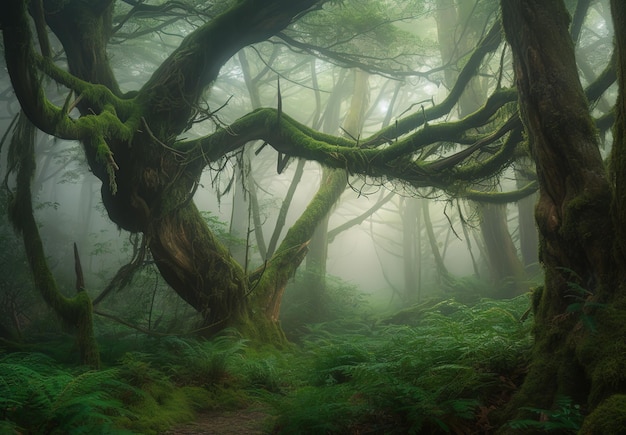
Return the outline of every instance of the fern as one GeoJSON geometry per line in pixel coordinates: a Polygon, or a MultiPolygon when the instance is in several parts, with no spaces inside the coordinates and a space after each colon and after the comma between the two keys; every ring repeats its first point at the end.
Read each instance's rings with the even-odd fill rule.
{"type": "Polygon", "coordinates": [[[123,385],[114,379],[117,374],[116,370],[91,371],[75,374],[61,368],[51,359],[41,354],[31,354],[15,353],[0,358],[0,409],[4,409],[5,419],[16,427],[29,432],[58,434],[75,433],[110,433],[114,425],[112,417],[120,415],[123,408],[118,400],[114,399],[115,392],[123,385]]]}
{"type": "Polygon", "coordinates": [[[277,418],[274,424],[274,433],[295,434],[338,434],[351,433],[350,429],[357,424],[359,414],[365,411],[365,404],[357,399],[351,399],[353,393],[346,387],[339,385],[322,388],[306,387],[300,389],[294,394],[286,398],[275,398],[269,401],[276,411],[277,418]]]}
{"type": "Polygon", "coordinates": [[[582,424],[584,418],[581,412],[579,405],[573,403],[572,399],[566,396],[558,396],[555,402],[555,409],[549,410],[528,407],[520,408],[536,414],[541,420],[522,419],[509,422],[506,426],[516,429],[536,429],[547,432],[552,431],[565,431],[573,434],[578,432],[582,424]]]}
{"type": "Polygon", "coordinates": [[[506,374],[525,366],[527,352],[530,347],[530,324],[518,321],[529,304],[526,296],[507,301],[482,300],[472,308],[454,301],[444,301],[420,312],[420,316],[413,326],[399,325],[382,325],[368,329],[361,334],[352,329],[345,334],[337,334],[335,321],[309,327],[309,334],[303,343],[304,351],[293,364],[299,366],[302,373],[312,373],[303,382],[307,387],[298,388],[273,402],[279,416],[276,428],[277,433],[303,433],[302,428],[318,428],[306,433],[338,433],[359,432],[363,426],[376,433],[470,433],[481,406],[488,406],[490,398],[511,387],[506,374]],[[332,409],[340,410],[335,414],[332,409]]]}
{"type": "Polygon", "coordinates": [[[228,378],[233,360],[241,357],[248,342],[227,330],[226,335],[222,335],[211,340],[193,341],[186,341],[178,339],[175,343],[171,340],[164,344],[169,347],[178,347],[174,355],[178,355],[177,359],[169,364],[169,368],[174,377],[180,382],[184,384],[207,386],[218,384],[228,378]]]}

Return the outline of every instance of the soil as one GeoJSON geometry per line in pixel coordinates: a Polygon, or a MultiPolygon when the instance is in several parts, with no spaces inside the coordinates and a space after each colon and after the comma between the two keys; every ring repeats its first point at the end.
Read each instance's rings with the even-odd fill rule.
{"type": "Polygon", "coordinates": [[[217,411],[200,413],[194,422],[178,425],[167,431],[163,435],[259,435],[264,433],[263,429],[267,427],[263,424],[270,416],[266,413],[257,409],[243,409],[234,411],[217,411]]]}

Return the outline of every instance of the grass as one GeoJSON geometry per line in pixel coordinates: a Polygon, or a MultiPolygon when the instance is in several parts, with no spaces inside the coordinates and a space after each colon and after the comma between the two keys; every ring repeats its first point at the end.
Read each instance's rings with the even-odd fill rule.
{"type": "MultiPolygon", "coordinates": [[[[338,315],[325,322],[298,326],[298,345],[282,351],[252,346],[233,330],[211,340],[184,339],[173,337],[133,339],[133,350],[124,353],[106,369],[96,372],[60,364],[42,353],[16,353],[0,355],[0,433],[126,433],[157,434],[178,423],[193,420],[198,411],[238,409],[261,404],[270,410],[267,432],[276,434],[439,433],[490,433],[494,425],[492,411],[504,405],[523,377],[530,341],[530,321],[519,321],[529,302],[524,296],[506,301],[483,300],[472,307],[452,300],[430,304],[408,325],[377,322],[368,308],[367,315],[338,315]]],[[[104,342],[103,349],[115,347],[104,342]]]]}

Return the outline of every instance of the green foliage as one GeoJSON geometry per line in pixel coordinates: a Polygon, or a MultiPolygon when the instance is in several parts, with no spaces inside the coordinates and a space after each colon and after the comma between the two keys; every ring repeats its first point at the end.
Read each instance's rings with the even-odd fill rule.
{"type": "Polygon", "coordinates": [[[134,387],[133,389],[123,396],[124,405],[129,409],[129,418],[118,421],[118,425],[137,433],[146,434],[160,433],[175,424],[192,420],[195,415],[195,409],[202,408],[208,400],[208,394],[204,390],[191,387],[179,387],[172,380],[168,374],[164,372],[157,354],[150,352],[129,352],[121,359],[118,370],[120,379],[134,387]]]}
{"type": "Polygon", "coordinates": [[[570,397],[558,396],[555,401],[555,407],[551,410],[540,409],[528,407],[522,408],[533,413],[537,414],[538,420],[533,420],[529,419],[515,420],[508,423],[507,426],[513,429],[533,429],[546,432],[553,431],[557,431],[569,433],[577,433],[583,422],[583,417],[579,405],[573,403],[570,397]]]}
{"type": "Polygon", "coordinates": [[[220,218],[209,211],[201,211],[201,215],[215,236],[223,243],[230,248],[245,245],[245,240],[236,237],[229,232],[229,224],[219,219],[220,218]]]}
{"type": "Polygon", "coordinates": [[[367,412],[367,405],[356,397],[352,397],[352,392],[348,387],[334,385],[325,388],[305,387],[298,390],[296,394],[285,397],[276,397],[268,402],[279,411],[272,433],[291,434],[339,434],[348,433],[358,421],[360,415],[367,412]]]}
{"type": "MultiPolygon", "coordinates": [[[[404,26],[396,24],[400,21],[424,14],[424,3],[405,0],[396,3],[393,8],[387,7],[383,2],[369,0],[365,1],[345,0],[343,1],[334,1],[334,7],[325,8],[323,12],[306,16],[299,20],[298,29],[294,36],[298,39],[304,38],[307,42],[324,47],[330,52],[334,51],[340,53],[343,58],[362,62],[374,69],[396,70],[404,68],[416,56],[415,47],[419,47],[419,53],[424,54],[435,49],[433,41],[423,39],[405,30],[404,26]],[[362,52],[367,52],[368,56],[363,56],[362,52]]],[[[324,50],[317,56],[324,58],[324,50]]],[[[286,30],[290,36],[292,31],[286,30]]]]}
{"type": "MultiPolygon", "coordinates": [[[[512,394],[521,379],[530,345],[529,322],[519,322],[529,302],[525,296],[506,301],[483,300],[471,307],[451,300],[425,305],[411,326],[377,323],[348,286],[339,285],[340,291],[332,298],[341,306],[334,311],[347,316],[302,328],[302,345],[281,350],[253,347],[232,329],[210,340],[174,337],[137,338],[135,334],[117,335],[101,341],[119,341],[115,347],[103,345],[104,359],[115,367],[100,372],[61,368],[52,359],[41,354],[12,354],[0,359],[0,411],[4,419],[0,430],[60,433],[81,433],[74,429],[78,422],[92,433],[121,433],[125,430],[143,434],[156,434],[193,419],[197,410],[231,410],[262,403],[269,405],[274,415],[272,433],[348,434],[353,433],[468,433],[489,427],[489,411],[502,404],[503,396],[512,394]],[[133,349],[114,362],[113,356],[125,350],[133,349]]],[[[549,416],[552,424],[574,418],[576,408],[563,406],[549,416]]]]}
{"type": "Polygon", "coordinates": [[[260,359],[247,359],[241,366],[241,371],[244,375],[247,384],[249,388],[260,389],[273,393],[281,393],[281,372],[275,356],[267,356],[260,359]]]}
{"type": "Polygon", "coordinates": [[[317,328],[322,333],[344,333],[348,331],[365,333],[374,323],[371,309],[365,297],[355,285],[346,282],[337,277],[327,275],[325,293],[321,296],[311,288],[304,272],[297,272],[296,277],[288,285],[282,300],[280,317],[283,330],[289,339],[298,342],[304,334],[317,328]]]}
{"type": "Polygon", "coordinates": [[[453,301],[444,301],[421,313],[421,318],[414,326],[396,325],[345,330],[343,334],[337,334],[335,321],[312,328],[304,343],[304,351],[293,364],[301,369],[302,382],[283,398],[273,399],[277,417],[275,429],[278,433],[358,433],[363,426],[376,433],[466,433],[476,425],[477,415],[486,410],[506,391],[512,392],[525,365],[530,343],[530,325],[519,321],[529,302],[526,295],[507,301],[484,300],[472,307],[453,301]]]}
{"type": "MultiPolygon", "coordinates": [[[[32,353],[17,353],[4,356],[0,359],[0,409],[6,426],[33,433],[68,434],[108,434],[114,430],[114,418],[123,415],[123,408],[115,396],[127,387],[116,380],[117,371],[113,369],[98,371],[71,371],[61,368],[51,359],[42,354],[32,353]]],[[[125,433],[116,429],[115,433],[125,433]]]]}
{"type": "Polygon", "coordinates": [[[606,304],[595,302],[593,300],[594,293],[578,283],[582,281],[579,275],[574,271],[568,268],[556,268],[566,272],[571,276],[571,280],[567,282],[569,293],[564,296],[573,300],[566,308],[566,313],[575,313],[579,314],[580,321],[590,332],[595,333],[596,331],[596,323],[594,317],[594,309],[598,309],[606,307],[606,304]]]}
{"type": "Polygon", "coordinates": [[[209,340],[186,340],[175,337],[167,337],[160,340],[159,345],[161,349],[161,362],[166,366],[173,377],[179,384],[188,385],[211,386],[226,382],[230,376],[230,372],[233,361],[241,357],[247,342],[231,330],[227,330],[224,334],[209,340]]]}

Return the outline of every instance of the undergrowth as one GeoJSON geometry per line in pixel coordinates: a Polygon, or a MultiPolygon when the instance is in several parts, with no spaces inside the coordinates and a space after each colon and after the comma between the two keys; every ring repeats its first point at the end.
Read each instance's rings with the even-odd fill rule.
{"type": "Polygon", "coordinates": [[[114,430],[114,419],[123,417],[125,413],[121,403],[115,396],[129,388],[118,380],[118,373],[116,369],[111,369],[98,371],[70,370],[60,367],[50,357],[37,353],[14,353],[1,357],[0,362],[0,413],[3,421],[1,427],[4,433],[63,434],[107,434],[114,430]]]}
{"type": "Polygon", "coordinates": [[[471,307],[452,301],[441,302],[425,312],[414,326],[396,325],[373,326],[367,323],[338,332],[340,321],[315,326],[305,340],[302,353],[296,357],[301,370],[301,387],[296,387],[283,396],[273,396],[270,401],[274,407],[276,418],[273,433],[341,434],[374,433],[398,434],[413,433],[488,433],[494,428],[489,413],[508,400],[523,376],[530,339],[529,322],[519,321],[528,305],[527,296],[507,301],[485,300],[471,307]]]}
{"type": "MultiPolygon", "coordinates": [[[[451,300],[430,304],[410,326],[376,322],[370,311],[344,316],[330,316],[327,322],[298,327],[299,345],[280,351],[253,345],[231,330],[211,340],[171,337],[130,337],[109,335],[100,339],[102,349],[115,349],[111,355],[103,355],[109,368],[97,371],[63,365],[42,353],[0,353],[0,433],[99,434],[116,433],[159,434],[179,423],[193,420],[197,412],[204,410],[228,410],[258,406],[270,411],[266,432],[275,434],[450,433],[490,433],[495,426],[492,413],[506,403],[523,378],[530,344],[530,322],[520,320],[528,305],[527,296],[506,301],[483,300],[472,307],[451,300]]],[[[45,343],[38,348],[46,353],[45,343]]]]}

